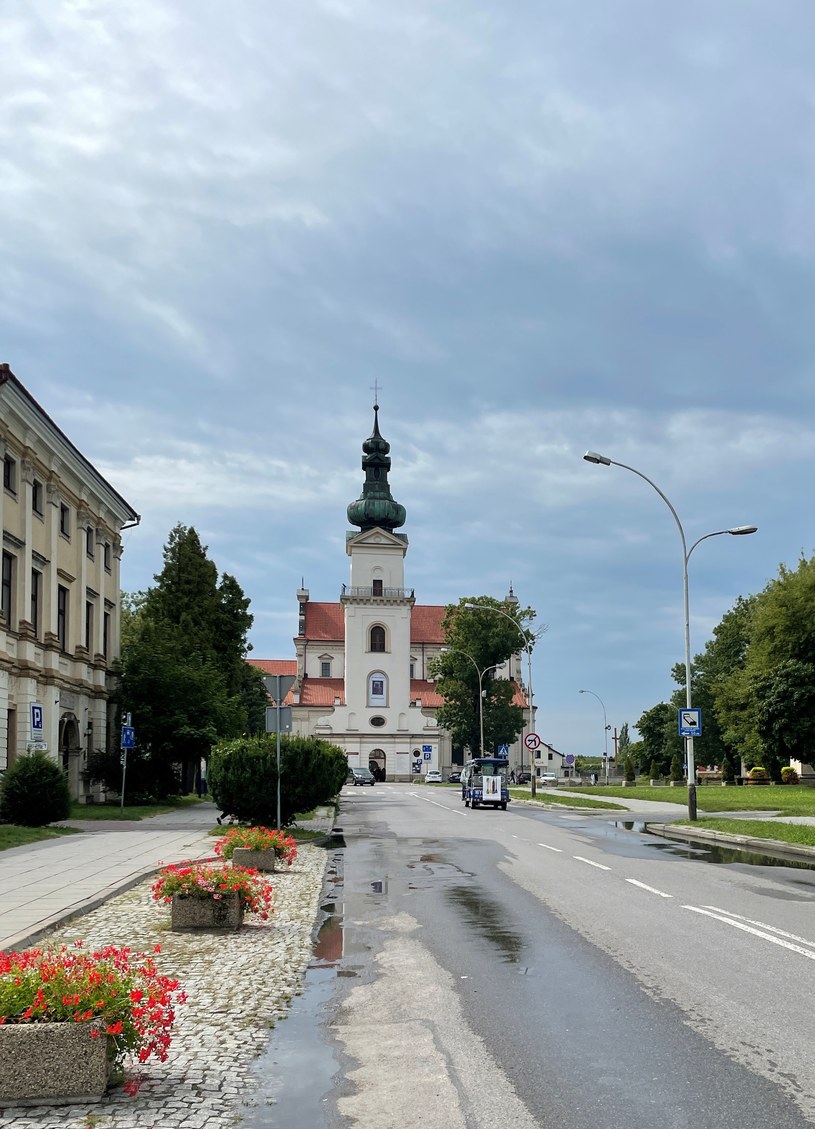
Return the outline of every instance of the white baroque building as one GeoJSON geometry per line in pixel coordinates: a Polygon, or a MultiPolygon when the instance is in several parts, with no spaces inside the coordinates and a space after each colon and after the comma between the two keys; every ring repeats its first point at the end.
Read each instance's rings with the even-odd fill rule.
{"type": "MultiPolygon", "coordinates": [[[[342,586],[338,602],[314,602],[305,588],[298,590],[298,631],[295,637],[295,660],[247,660],[267,674],[295,676],[294,685],[284,704],[292,706],[292,733],[321,737],[345,749],[350,767],[371,767],[385,780],[410,780],[417,771],[446,770],[463,760],[463,752],[452,748],[450,735],[436,724],[436,709],[444,703],[429,675],[429,663],[445,646],[441,627],[445,606],[416,604],[414,590],[406,586],[405,564],[409,538],[398,530],[405,522],[405,508],[392,499],[388,479],[390,446],[379,432],[378,405],[374,405],[374,431],[363,444],[364,485],[361,497],[347,508],[348,521],[358,528],[346,534],[346,552],[350,560],[350,581],[342,586]]],[[[522,689],[520,655],[513,655],[496,673],[517,682],[514,703],[525,709],[525,728],[508,755],[513,766],[522,764],[522,738],[529,728],[531,712],[522,689]]]]}
{"type": "Polygon", "coordinates": [[[43,748],[64,766],[73,799],[90,799],[90,785],[84,769],[88,750],[106,745],[108,738],[108,671],[119,652],[121,531],[139,523],[139,515],[81,454],[5,364],[0,364],[0,444],[3,456],[4,480],[0,503],[0,527],[2,531],[2,583],[0,587],[0,773],[31,747],[43,748]]]}

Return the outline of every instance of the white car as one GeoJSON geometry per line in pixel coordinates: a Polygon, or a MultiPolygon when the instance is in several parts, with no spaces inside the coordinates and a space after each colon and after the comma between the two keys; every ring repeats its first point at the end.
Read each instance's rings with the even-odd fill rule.
{"type": "Polygon", "coordinates": [[[434,770],[429,770],[425,776],[425,783],[442,783],[442,775],[440,771],[434,770]]]}
{"type": "Polygon", "coordinates": [[[538,782],[543,786],[556,786],[558,783],[558,776],[554,773],[546,772],[541,774],[538,782]]]}

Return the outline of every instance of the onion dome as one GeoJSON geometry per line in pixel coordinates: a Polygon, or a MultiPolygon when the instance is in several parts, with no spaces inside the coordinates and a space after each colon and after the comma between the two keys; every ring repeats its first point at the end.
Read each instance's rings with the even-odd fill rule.
{"type": "Polygon", "coordinates": [[[389,456],[390,445],[380,434],[378,422],[379,405],[374,404],[375,415],[373,433],[363,443],[362,469],[366,472],[362,495],[348,506],[347,513],[349,522],[364,531],[376,528],[382,528],[391,531],[403,525],[406,519],[406,508],[393,500],[388,481],[391,460],[389,456]]]}

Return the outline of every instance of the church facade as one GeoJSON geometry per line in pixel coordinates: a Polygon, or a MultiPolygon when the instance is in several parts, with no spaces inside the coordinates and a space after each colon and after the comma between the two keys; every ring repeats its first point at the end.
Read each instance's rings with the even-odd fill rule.
{"type": "MultiPolygon", "coordinates": [[[[391,466],[390,447],[379,431],[378,405],[374,406],[374,431],[363,444],[364,483],[361,496],[348,506],[347,517],[355,529],[346,533],[346,552],[350,560],[350,576],[336,602],[313,602],[307,589],[297,590],[298,624],[294,660],[248,660],[265,673],[294,676],[295,682],[284,704],[291,706],[292,733],[323,738],[345,749],[350,767],[370,767],[378,779],[409,780],[435,769],[445,774],[464,759],[462,751],[453,749],[449,733],[438,726],[435,712],[444,703],[430,674],[430,663],[445,647],[442,625],[445,606],[417,604],[413,588],[406,585],[405,564],[409,538],[399,530],[406,520],[406,509],[392,498],[388,477],[391,466]]],[[[520,655],[512,655],[496,674],[517,681],[514,702],[525,710],[525,728],[508,755],[513,767],[522,764],[523,737],[531,722],[531,711],[522,690],[520,655]]]]}

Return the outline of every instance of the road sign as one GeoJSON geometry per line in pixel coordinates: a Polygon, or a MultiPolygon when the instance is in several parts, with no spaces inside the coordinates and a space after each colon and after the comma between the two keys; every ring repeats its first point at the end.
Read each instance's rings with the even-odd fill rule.
{"type": "Polygon", "coordinates": [[[42,737],[43,731],[43,708],[41,704],[31,703],[31,730],[32,740],[36,741],[42,737]]]}
{"type": "Polygon", "coordinates": [[[422,745],[422,752],[425,753],[432,753],[432,746],[430,745],[424,744],[426,745],[422,745]]]}
{"type": "Polygon", "coordinates": [[[696,737],[700,736],[702,732],[701,717],[701,709],[686,707],[678,711],[679,725],[679,735],[685,737],[696,737]]]}
{"type": "Polygon", "coordinates": [[[278,728],[278,714],[279,716],[281,733],[290,733],[292,728],[292,712],[291,707],[284,707],[266,706],[266,716],[265,731],[268,733],[276,733],[278,728]]]}
{"type": "Polygon", "coordinates": [[[44,741],[33,741],[28,743],[27,747],[28,751],[37,751],[46,752],[48,749],[48,744],[44,741]]]}
{"type": "Polygon", "coordinates": [[[131,726],[122,726],[121,733],[121,749],[131,749],[135,747],[135,729],[131,726]]]}
{"type": "Polygon", "coordinates": [[[274,699],[276,694],[279,694],[281,706],[296,680],[296,675],[278,675],[264,674],[262,677],[267,693],[274,699]]]}
{"type": "Polygon", "coordinates": [[[422,748],[426,750],[423,752],[423,759],[426,761],[430,761],[432,756],[432,751],[427,751],[425,746],[422,748]]]}
{"type": "Polygon", "coordinates": [[[536,733],[528,733],[524,739],[524,743],[527,748],[532,751],[536,751],[540,746],[542,742],[540,736],[536,733]]]}
{"type": "Polygon", "coordinates": [[[508,756],[509,752],[509,744],[500,744],[497,751],[499,756],[508,756]]]}
{"type": "Polygon", "coordinates": [[[575,756],[571,754],[567,754],[565,758],[565,763],[569,765],[574,764],[575,760],[575,756]]]}

